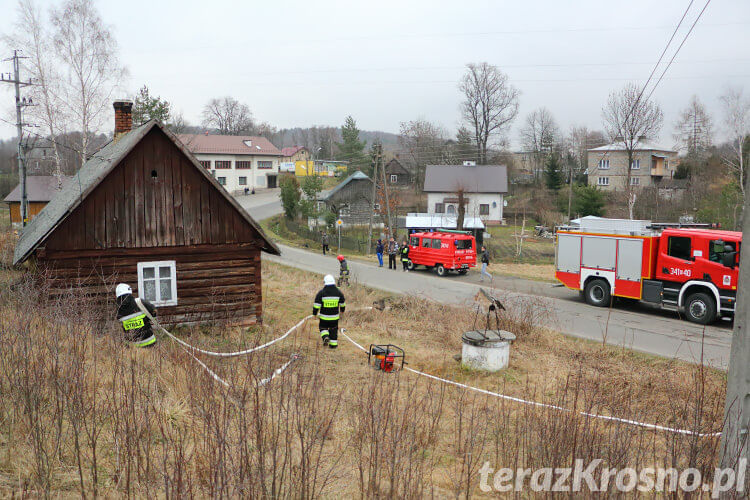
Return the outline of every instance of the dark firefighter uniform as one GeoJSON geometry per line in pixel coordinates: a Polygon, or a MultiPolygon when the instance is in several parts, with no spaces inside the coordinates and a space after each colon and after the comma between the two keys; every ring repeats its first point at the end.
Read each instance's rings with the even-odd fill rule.
{"type": "MultiPolygon", "coordinates": [[[[125,335],[126,340],[136,347],[148,347],[156,344],[156,338],[153,333],[151,321],[148,317],[138,306],[135,299],[132,294],[127,294],[116,297],[117,313],[117,319],[121,322],[125,335]]],[[[156,309],[151,303],[145,300],[141,300],[142,304],[153,317],[156,313],[156,309]]]]}
{"type": "Polygon", "coordinates": [[[401,255],[401,259],[404,271],[408,271],[409,251],[409,246],[407,242],[406,244],[404,244],[400,250],[401,255]]]}
{"type": "Polygon", "coordinates": [[[313,315],[319,316],[319,329],[324,345],[327,344],[332,349],[337,348],[338,344],[337,340],[338,336],[338,322],[340,318],[340,314],[345,311],[345,298],[342,292],[333,284],[326,284],[317,294],[314,300],[313,309],[313,315]]]}

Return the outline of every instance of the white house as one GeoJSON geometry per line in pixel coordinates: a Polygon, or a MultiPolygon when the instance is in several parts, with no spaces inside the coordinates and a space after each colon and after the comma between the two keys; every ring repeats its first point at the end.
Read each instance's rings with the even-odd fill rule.
{"type": "Polygon", "coordinates": [[[280,163],[283,153],[263,137],[196,134],[180,134],[179,138],[201,163],[206,168],[214,175],[217,180],[229,193],[236,194],[256,188],[277,188],[280,163]]]}
{"type": "Polygon", "coordinates": [[[428,203],[428,214],[445,214],[452,215],[458,213],[458,192],[463,191],[466,202],[465,217],[479,217],[486,225],[495,225],[503,223],[503,209],[504,197],[508,189],[507,167],[503,165],[430,165],[426,167],[423,192],[427,193],[428,203]]]}

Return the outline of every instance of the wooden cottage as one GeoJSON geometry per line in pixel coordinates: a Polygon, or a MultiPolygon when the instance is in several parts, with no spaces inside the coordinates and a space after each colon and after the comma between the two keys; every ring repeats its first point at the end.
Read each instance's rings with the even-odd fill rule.
{"type": "MultiPolygon", "coordinates": [[[[28,220],[33,219],[60,190],[69,179],[68,177],[59,177],[52,175],[48,176],[27,176],[27,198],[28,220]]],[[[15,226],[21,225],[21,187],[19,183],[3,200],[9,206],[10,218],[11,224],[15,226]]]]}
{"type": "Polygon", "coordinates": [[[165,324],[187,324],[220,321],[247,324],[262,321],[261,250],[278,255],[279,250],[250,216],[218,183],[173,134],[153,119],[130,132],[130,105],[115,102],[116,118],[115,139],[90,158],[76,174],[23,231],[15,252],[15,264],[31,260],[37,265],[31,267],[47,279],[52,296],[69,293],[70,289],[111,305],[116,283],[125,282],[131,285],[135,293],[157,305],[160,319],[165,324]]]}
{"type": "MultiPolygon", "coordinates": [[[[359,225],[365,225],[369,223],[372,210],[372,201],[373,181],[361,171],[357,171],[348,177],[338,185],[332,189],[321,199],[329,210],[338,216],[346,226],[359,225]]],[[[375,214],[375,223],[380,223],[379,215],[375,214]]]]}
{"type": "Polygon", "coordinates": [[[398,159],[394,158],[385,165],[385,176],[390,187],[408,187],[412,186],[412,177],[410,172],[402,164],[398,159]]]}

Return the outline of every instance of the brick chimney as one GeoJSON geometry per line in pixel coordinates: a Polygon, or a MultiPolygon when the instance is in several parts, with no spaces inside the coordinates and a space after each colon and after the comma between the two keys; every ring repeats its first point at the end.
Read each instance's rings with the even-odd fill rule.
{"type": "Polygon", "coordinates": [[[117,141],[123,135],[132,130],[132,110],[133,102],[129,100],[118,100],[113,103],[115,116],[114,140],[117,141]]]}

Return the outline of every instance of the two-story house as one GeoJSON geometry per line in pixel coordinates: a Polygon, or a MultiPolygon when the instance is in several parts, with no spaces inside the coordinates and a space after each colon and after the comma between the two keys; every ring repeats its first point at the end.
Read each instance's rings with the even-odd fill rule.
{"type": "Polygon", "coordinates": [[[289,172],[294,173],[296,162],[302,162],[304,163],[310,160],[311,156],[309,150],[303,146],[291,146],[282,148],[282,156],[280,170],[283,172],[289,172]]]}
{"type": "MultiPolygon", "coordinates": [[[[630,184],[635,187],[645,187],[657,185],[664,179],[671,179],[674,175],[678,161],[678,153],[674,149],[643,141],[639,141],[633,153],[633,161],[629,167],[631,172],[630,184]]],[[[628,181],[628,154],[623,142],[617,142],[588,150],[588,184],[597,186],[606,190],[624,190],[628,181]]]]}
{"type": "Polygon", "coordinates": [[[236,194],[257,188],[277,188],[280,163],[283,153],[264,137],[197,134],[182,134],[178,136],[185,146],[228,192],[236,194]]]}
{"type": "Polygon", "coordinates": [[[485,224],[492,225],[503,224],[503,214],[504,196],[508,190],[507,166],[503,165],[428,165],[426,169],[423,192],[427,193],[428,201],[428,214],[458,214],[458,192],[463,191],[466,206],[465,217],[479,217],[485,224]]]}

